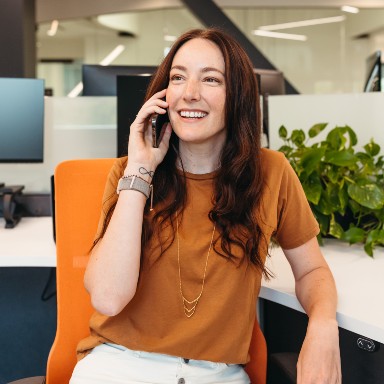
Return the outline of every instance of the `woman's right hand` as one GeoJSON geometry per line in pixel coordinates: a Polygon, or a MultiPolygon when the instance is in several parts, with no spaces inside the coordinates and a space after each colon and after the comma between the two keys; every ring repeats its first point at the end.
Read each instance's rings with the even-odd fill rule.
{"type": "Polygon", "coordinates": [[[172,131],[171,124],[167,124],[164,134],[158,148],[154,148],[152,144],[152,131],[150,117],[155,114],[165,114],[168,103],[164,100],[166,93],[166,89],[156,93],[148,100],[144,104],[138,113],[130,128],[129,142],[128,147],[128,165],[125,174],[139,174],[146,177],[146,172],[152,176],[158,165],[162,162],[169,147],[169,142],[172,131]]]}

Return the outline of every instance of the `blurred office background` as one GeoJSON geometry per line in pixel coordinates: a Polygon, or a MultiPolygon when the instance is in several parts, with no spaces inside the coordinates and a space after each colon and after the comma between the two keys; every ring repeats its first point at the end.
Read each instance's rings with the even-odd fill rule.
{"type": "MultiPolygon", "coordinates": [[[[384,49],[384,1],[323,1],[311,0],[303,1],[281,0],[270,1],[252,0],[217,0],[216,3],[244,34],[276,68],[280,70],[300,93],[311,94],[362,92],[366,78],[366,59],[376,51],[384,49]],[[277,34],[281,36],[260,36],[277,34]]],[[[112,65],[158,65],[176,37],[190,28],[204,26],[181,1],[175,0],[120,1],[84,0],[80,2],[73,0],[36,0],[36,13],[37,29],[36,33],[37,77],[46,79],[46,87],[52,89],[54,96],[66,96],[81,80],[81,64],[99,64],[112,52],[118,55],[112,60],[112,65]]]]}

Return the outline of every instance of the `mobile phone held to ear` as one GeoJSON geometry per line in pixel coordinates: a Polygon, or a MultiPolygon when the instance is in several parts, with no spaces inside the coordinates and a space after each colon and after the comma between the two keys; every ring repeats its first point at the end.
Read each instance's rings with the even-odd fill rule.
{"type": "Polygon", "coordinates": [[[156,114],[151,118],[152,130],[152,144],[154,148],[158,148],[160,142],[162,137],[164,125],[169,122],[169,118],[168,113],[164,113],[166,114],[156,114]]]}

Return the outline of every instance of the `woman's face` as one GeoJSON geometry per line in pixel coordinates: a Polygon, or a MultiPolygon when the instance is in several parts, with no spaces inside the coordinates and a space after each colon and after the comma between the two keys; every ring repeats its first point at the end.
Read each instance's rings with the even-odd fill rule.
{"type": "Polygon", "coordinates": [[[223,56],[217,45],[206,39],[196,38],[184,44],[175,55],[170,72],[170,80],[165,98],[169,104],[168,112],[173,129],[181,141],[198,144],[208,143],[212,145],[223,144],[226,136],[225,121],[225,102],[226,98],[225,65],[223,56]]]}

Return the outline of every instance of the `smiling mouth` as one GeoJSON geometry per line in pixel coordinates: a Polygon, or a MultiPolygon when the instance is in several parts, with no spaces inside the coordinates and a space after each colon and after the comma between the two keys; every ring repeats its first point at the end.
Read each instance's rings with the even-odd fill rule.
{"type": "Polygon", "coordinates": [[[198,119],[207,116],[207,113],[199,111],[180,111],[179,113],[181,117],[190,118],[198,119]]]}

